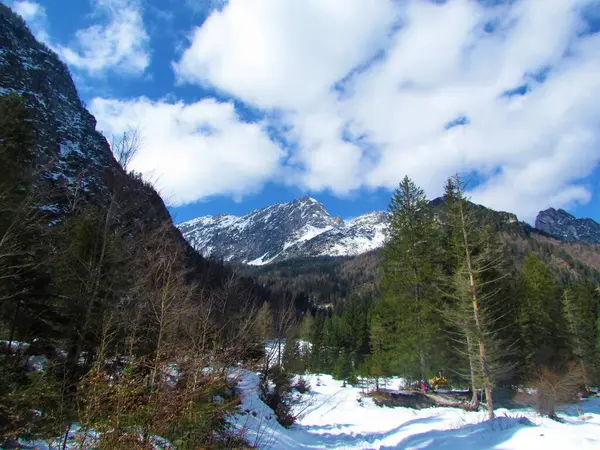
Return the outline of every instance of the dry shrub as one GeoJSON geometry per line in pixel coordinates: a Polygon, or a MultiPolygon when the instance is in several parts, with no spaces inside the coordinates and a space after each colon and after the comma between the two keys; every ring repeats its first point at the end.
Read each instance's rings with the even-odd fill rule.
{"type": "Polygon", "coordinates": [[[537,412],[541,415],[557,420],[556,409],[561,406],[579,401],[579,395],[585,383],[585,378],[584,373],[580,366],[574,363],[569,363],[566,367],[557,370],[549,367],[541,367],[532,381],[531,386],[536,392],[532,394],[520,393],[516,399],[522,403],[535,405],[537,412]]]}
{"type": "Polygon", "coordinates": [[[297,380],[294,386],[293,385],[293,389],[297,390],[300,394],[304,394],[310,391],[311,387],[310,383],[307,378],[300,376],[297,380]]]}

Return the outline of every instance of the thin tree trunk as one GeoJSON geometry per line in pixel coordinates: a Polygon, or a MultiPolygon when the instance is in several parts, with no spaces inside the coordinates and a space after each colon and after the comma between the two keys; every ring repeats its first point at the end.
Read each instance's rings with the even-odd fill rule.
{"type": "Polygon", "coordinates": [[[420,291],[420,284],[416,281],[418,281],[418,272],[416,267],[413,267],[413,270],[415,278],[415,306],[417,310],[417,319],[416,323],[417,329],[417,343],[419,355],[419,360],[421,376],[422,381],[425,382],[428,380],[426,365],[426,359],[423,340],[422,319],[421,315],[422,313],[422,309],[420,291]]]}
{"type": "Polygon", "coordinates": [[[282,360],[281,362],[281,347],[282,347],[281,343],[282,339],[281,338],[281,334],[278,338],[278,365],[281,369],[282,360]]]}
{"type": "Polygon", "coordinates": [[[471,386],[473,395],[471,402],[471,407],[475,410],[479,407],[479,400],[477,395],[476,380],[475,362],[474,361],[473,347],[470,336],[469,336],[467,331],[466,339],[467,345],[467,349],[469,361],[469,365],[471,380],[471,386]]]}
{"type": "Polygon", "coordinates": [[[64,438],[62,444],[61,448],[62,450],[66,450],[66,448],[68,440],[69,433],[71,429],[72,424],[70,422],[69,425],[67,427],[64,438]]]}
{"type": "Polygon", "coordinates": [[[493,399],[489,369],[487,361],[487,350],[482,337],[483,332],[481,323],[478,294],[474,273],[472,265],[470,248],[463,209],[462,202],[459,205],[461,217],[461,221],[465,250],[465,254],[472,298],[472,304],[476,328],[479,335],[479,352],[482,369],[482,375],[487,404],[488,416],[490,419],[494,419],[493,399]]]}
{"type": "Polygon", "coordinates": [[[21,300],[17,298],[17,305],[11,327],[8,346],[9,352],[12,345],[16,331],[16,326],[18,322],[19,312],[20,314],[21,300]]]}
{"type": "Polygon", "coordinates": [[[427,381],[428,379],[427,375],[426,366],[425,356],[423,348],[420,348],[419,351],[420,367],[422,379],[423,381],[427,381]]]}

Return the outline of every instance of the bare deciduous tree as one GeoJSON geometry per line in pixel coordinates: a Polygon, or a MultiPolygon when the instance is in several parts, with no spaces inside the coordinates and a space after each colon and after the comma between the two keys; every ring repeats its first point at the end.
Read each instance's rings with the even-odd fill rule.
{"type": "Polygon", "coordinates": [[[130,170],[130,165],[131,163],[142,147],[143,143],[143,139],[141,133],[138,128],[129,127],[129,129],[121,135],[116,135],[111,138],[110,146],[114,156],[117,161],[126,172],[130,170]]]}

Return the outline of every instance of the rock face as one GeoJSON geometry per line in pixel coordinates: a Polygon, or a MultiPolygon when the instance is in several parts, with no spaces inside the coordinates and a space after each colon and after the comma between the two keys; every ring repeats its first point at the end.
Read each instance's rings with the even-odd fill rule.
{"type": "Polygon", "coordinates": [[[591,219],[587,218],[579,219],[561,209],[550,208],[540,212],[537,217],[535,223],[535,228],[564,241],[573,241],[582,242],[590,244],[600,244],[600,224],[591,219]]]}
{"type": "MultiPolygon", "coordinates": [[[[115,159],[104,136],[96,130],[96,121],[81,102],[67,66],[61,62],[56,54],[34,38],[22,18],[0,3],[0,96],[16,92],[25,99],[36,134],[36,160],[40,170],[33,187],[43,194],[44,209],[51,225],[78,210],[93,206],[105,211],[109,204],[116,198],[115,222],[128,231],[125,245],[137,245],[145,232],[164,226],[175,241],[181,244],[185,253],[185,266],[190,280],[196,281],[206,289],[218,289],[233,276],[230,270],[203,258],[187,242],[173,223],[164,202],[154,189],[137,175],[126,173],[115,159]]],[[[261,304],[270,297],[268,291],[255,284],[251,278],[234,276],[242,291],[250,297],[260,299],[261,304]]]]}
{"type": "Polygon", "coordinates": [[[36,130],[40,157],[56,162],[49,176],[64,184],[73,184],[82,177],[84,170],[98,175],[117,166],[106,141],[95,129],[96,123],[94,118],[83,106],[79,98],[68,69],[53,52],[41,43],[37,42],[26,27],[23,21],[5,6],[0,5],[0,94],[16,92],[24,96],[32,114],[36,130]]]}
{"type": "Polygon", "coordinates": [[[382,246],[389,219],[388,213],[382,212],[373,212],[345,222],[340,218],[332,217],[318,201],[309,197],[304,197],[289,203],[282,203],[256,210],[242,217],[222,214],[215,216],[200,217],[178,225],[187,241],[205,256],[212,255],[229,261],[257,265],[299,257],[356,255],[382,246]]]}
{"type": "Polygon", "coordinates": [[[147,220],[168,221],[170,216],[163,202],[156,192],[138,178],[126,174],[114,158],[106,139],[96,129],[96,120],[86,109],[79,97],[67,66],[45,45],[34,38],[22,18],[0,3],[0,96],[15,92],[25,98],[36,133],[37,162],[41,169],[40,189],[51,192],[46,210],[55,212],[59,216],[69,208],[69,204],[75,197],[83,203],[106,204],[110,199],[111,194],[117,192],[120,198],[144,206],[130,212],[131,217],[147,220]]]}

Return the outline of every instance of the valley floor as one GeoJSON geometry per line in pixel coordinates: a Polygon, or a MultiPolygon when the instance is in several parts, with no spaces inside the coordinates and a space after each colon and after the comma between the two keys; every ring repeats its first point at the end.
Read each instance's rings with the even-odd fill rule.
{"type": "Polygon", "coordinates": [[[311,392],[303,395],[305,402],[304,411],[297,423],[289,429],[284,428],[275,421],[273,412],[257,396],[258,376],[250,372],[240,372],[239,376],[243,399],[244,413],[236,418],[236,426],[245,429],[249,441],[264,449],[444,449],[449,450],[480,449],[575,449],[580,450],[600,448],[600,398],[586,400],[578,405],[567,408],[561,413],[562,423],[541,417],[532,410],[527,408],[515,410],[497,409],[497,420],[485,421],[485,412],[467,412],[454,408],[431,408],[420,410],[380,407],[376,406],[370,398],[364,398],[360,403],[361,389],[354,387],[342,387],[342,383],[326,375],[308,377],[311,385],[311,392]]]}
{"type": "MultiPolygon", "coordinates": [[[[594,398],[566,408],[559,414],[562,422],[542,418],[531,409],[496,409],[497,418],[487,422],[485,412],[468,412],[455,408],[435,408],[419,409],[378,407],[370,398],[362,396],[360,387],[345,386],[328,375],[311,375],[307,377],[311,386],[311,391],[303,395],[302,412],[296,424],[287,430],[278,423],[272,410],[259,399],[258,392],[259,377],[255,372],[240,370],[232,374],[238,381],[242,397],[241,413],[233,418],[233,424],[244,433],[249,442],[257,448],[267,450],[346,449],[399,449],[406,450],[439,449],[443,450],[524,449],[564,450],[569,449],[585,450],[600,449],[600,398],[594,398]]],[[[62,448],[62,437],[52,443],[36,442],[23,443],[25,449],[48,450],[62,448]]],[[[80,433],[76,427],[71,431],[66,449],[80,448],[75,439],[80,433]]],[[[171,448],[165,440],[155,437],[154,449],[171,448]]],[[[93,442],[96,433],[87,431],[88,442],[93,442]]],[[[396,388],[400,381],[396,380],[389,388],[396,388]]]]}

